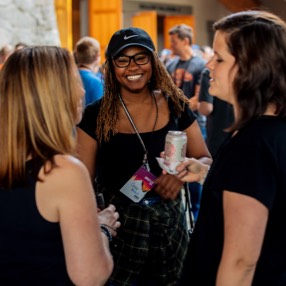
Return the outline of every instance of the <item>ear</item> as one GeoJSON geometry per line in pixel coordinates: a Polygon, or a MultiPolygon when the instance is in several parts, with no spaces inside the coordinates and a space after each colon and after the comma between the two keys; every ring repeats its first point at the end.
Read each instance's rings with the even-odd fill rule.
{"type": "Polygon", "coordinates": [[[191,45],[189,39],[187,37],[183,39],[184,44],[190,46],[191,45]]]}

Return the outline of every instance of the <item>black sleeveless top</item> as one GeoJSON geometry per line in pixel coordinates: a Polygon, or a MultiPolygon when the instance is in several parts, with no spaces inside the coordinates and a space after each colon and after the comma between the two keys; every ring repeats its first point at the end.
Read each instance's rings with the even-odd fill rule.
{"type": "Polygon", "coordinates": [[[37,180],[37,176],[42,164],[39,160],[31,160],[27,162],[26,186],[14,187],[10,190],[0,188],[0,285],[18,285],[41,286],[49,285],[53,286],[68,285],[73,285],[67,274],[63,246],[59,223],[52,223],[45,220],[38,211],[35,199],[35,188],[37,180]]]}
{"type": "MultiPolygon", "coordinates": [[[[97,160],[97,180],[100,185],[104,187],[106,192],[120,196],[124,196],[118,191],[142,165],[144,153],[143,148],[136,134],[118,133],[112,136],[108,142],[104,142],[100,145],[97,160]]],[[[161,129],[152,132],[140,133],[140,134],[148,152],[148,160],[151,171],[155,176],[158,176],[163,172],[156,159],[164,149],[165,137],[169,130],[184,130],[190,126],[195,120],[196,116],[187,105],[179,118],[175,116],[172,103],[169,100],[170,118],[168,124],[161,129]]],[[[95,132],[98,113],[99,113],[101,100],[99,100],[87,106],[84,112],[83,118],[78,127],[80,128],[95,140],[97,140],[97,136],[95,132]]],[[[145,197],[154,196],[152,189],[145,197]]]]}

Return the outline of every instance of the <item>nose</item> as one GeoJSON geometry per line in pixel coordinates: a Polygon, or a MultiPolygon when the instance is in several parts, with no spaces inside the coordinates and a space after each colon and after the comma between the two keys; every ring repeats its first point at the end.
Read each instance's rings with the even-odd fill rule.
{"type": "Polygon", "coordinates": [[[138,66],[135,62],[133,57],[131,60],[130,58],[130,62],[128,68],[133,68],[131,69],[138,68],[138,66]]]}
{"type": "Polygon", "coordinates": [[[211,70],[213,70],[214,66],[214,57],[210,57],[212,58],[206,63],[206,67],[211,70]]]}

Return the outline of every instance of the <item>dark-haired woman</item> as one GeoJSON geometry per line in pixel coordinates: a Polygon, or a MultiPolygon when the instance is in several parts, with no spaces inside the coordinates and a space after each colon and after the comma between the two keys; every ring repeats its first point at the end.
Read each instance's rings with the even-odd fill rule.
{"type": "Polygon", "coordinates": [[[173,175],[168,174],[164,175],[156,160],[164,149],[165,136],[169,130],[181,130],[187,133],[188,140],[187,151],[188,155],[199,159],[207,164],[211,163],[210,155],[203,139],[195,116],[188,106],[188,100],[174,84],[157,55],[152,40],[146,32],[137,28],[128,28],[116,32],[111,39],[106,53],[107,59],[105,69],[105,93],[102,99],[86,108],[81,122],[78,127],[78,147],[80,158],[87,166],[93,179],[97,174],[97,180],[103,189],[106,201],[115,205],[119,211],[122,219],[122,227],[118,233],[117,240],[112,249],[115,266],[109,285],[176,285],[180,277],[188,242],[184,212],[180,191],[183,183],[173,175]],[[144,185],[144,178],[138,181],[134,180],[135,174],[139,169],[155,184],[147,193],[142,192],[142,180],[144,185]],[[136,195],[141,196],[139,200],[133,195],[136,187],[136,195]]]}

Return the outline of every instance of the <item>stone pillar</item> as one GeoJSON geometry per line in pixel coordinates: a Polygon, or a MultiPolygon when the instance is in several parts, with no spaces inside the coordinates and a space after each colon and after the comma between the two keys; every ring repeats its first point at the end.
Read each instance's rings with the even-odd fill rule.
{"type": "Polygon", "coordinates": [[[23,42],[29,45],[55,45],[59,46],[60,42],[55,11],[54,0],[0,0],[0,48],[6,44],[10,44],[13,46],[19,42],[23,42]]]}

